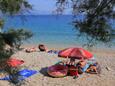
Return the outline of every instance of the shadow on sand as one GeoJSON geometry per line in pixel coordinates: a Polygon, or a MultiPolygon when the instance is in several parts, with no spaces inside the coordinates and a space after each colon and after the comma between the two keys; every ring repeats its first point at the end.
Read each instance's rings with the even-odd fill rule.
{"type": "Polygon", "coordinates": [[[42,70],[38,71],[45,76],[50,77],[47,72],[47,68],[49,67],[45,67],[43,68],[40,69],[42,70]]]}

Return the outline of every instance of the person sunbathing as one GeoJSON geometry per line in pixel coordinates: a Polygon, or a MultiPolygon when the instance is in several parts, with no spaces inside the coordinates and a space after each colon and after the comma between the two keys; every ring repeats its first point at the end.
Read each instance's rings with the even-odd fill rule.
{"type": "Polygon", "coordinates": [[[48,49],[45,45],[41,44],[39,44],[38,47],[41,52],[44,52],[57,54],[60,52],[56,50],[48,50],[48,49]]]}
{"type": "MultiPolygon", "coordinates": [[[[48,52],[48,48],[44,45],[43,44],[39,44],[38,47],[39,50],[43,52],[48,52]]],[[[38,50],[34,47],[30,48],[26,48],[24,51],[28,53],[37,51],[38,50]]]]}
{"type": "Polygon", "coordinates": [[[36,51],[35,47],[31,48],[27,48],[26,47],[25,52],[30,53],[31,52],[35,52],[36,51]]]}
{"type": "Polygon", "coordinates": [[[48,48],[44,45],[43,44],[39,44],[38,47],[40,51],[44,52],[48,52],[48,48]]]}
{"type": "Polygon", "coordinates": [[[100,74],[101,73],[101,69],[100,65],[96,62],[96,63],[90,65],[88,69],[86,71],[87,73],[96,74],[100,74]]]}
{"type": "Polygon", "coordinates": [[[84,72],[87,72],[85,71],[89,68],[90,64],[86,64],[88,63],[84,60],[80,61],[77,65],[78,69],[78,73],[81,74],[84,72]]]}

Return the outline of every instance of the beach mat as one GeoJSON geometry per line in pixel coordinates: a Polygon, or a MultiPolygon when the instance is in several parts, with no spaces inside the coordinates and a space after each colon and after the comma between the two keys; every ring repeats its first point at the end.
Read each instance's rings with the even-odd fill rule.
{"type": "Polygon", "coordinates": [[[3,78],[0,78],[0,80],[6,80],[10,81],[12,78],[13,77],[17,78],[15,79],[19,81],[20,81],[25,79],[39,72],[35,71],[37,70],[32,70],[24,69],[20,71],[16,74],[12,76],[13,75],[9,75],[3,78]]]}

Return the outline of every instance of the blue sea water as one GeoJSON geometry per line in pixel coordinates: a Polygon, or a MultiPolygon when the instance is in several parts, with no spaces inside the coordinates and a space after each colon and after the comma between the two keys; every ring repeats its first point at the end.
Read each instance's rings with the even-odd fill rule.
{"type": "MultiPolygon", "coordinates": [[[[42,44],[40,43],[44,44],[57,45],[57,46],[62,44],[65,45],[81,45],[86,42],[86,41],[85,37],[83,37],[79,39],[78,39],[76,35],[77,33],[77,32],[74,28],[71,22],[72,22],[73,18],[73,16],[67,15],[56,16],[52,15],[28,15],[24,16],[20,16],[8,17],[6,19],[5,26],[5,30],[9,28],[9,27],[12,28],[22,28],[27,29],[33,32],[34,34],[34,36],[27,42],[24,43],[27,44],[42,44]]],[[[81,18],[80,16],[79,18],[81,18]]]]}

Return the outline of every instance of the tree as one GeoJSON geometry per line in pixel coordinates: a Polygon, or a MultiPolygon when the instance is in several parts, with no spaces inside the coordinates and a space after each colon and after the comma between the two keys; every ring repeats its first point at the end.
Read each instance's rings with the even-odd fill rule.
{"type": "MultiPolygon", "coordinates": [[[[14,68],[13,68],[6,64],[6,61],[10,58],[13,53],[14,55],[14,47],[15,49],[20,47],[20,46],[23,42],[23,41],[28,39],[28,38],[32,37],[33,33],[32,35],[32,32],[22,29],[9,29],[5,32],[0,32],[0,68],[2,68],[8,73],[11,75],[17,74],[15,73],[18,72],[18,67],[17,69],[16,67],[14,72],[14,68]],[[12,48],[9,49],[6,49],[5,46],[8,45],[12,48]]],[[[29,11],[31,8],[32,10],[32,6],[26,1],[28,0],[0,0],[0,11],[1,15],[3,15],[14,16],[12,15],[22,14],[29,11]]],[[[3,16],[0,16],[0,30],[2,30],[4,25],[4,21],[2,17],[3,16]]],[[[12,82],[15,84],[16,83],[13,78],[12,76],[11,81],[12,82]]],[[[18,81],[18,77],[13,77],[16,78],[17,78],[18,81]]]]}
{"type": "MultiPolygon", "coordinates": [[[[75,29],[79,31],[80,35],[86,35],[88,40],[88,44],[86,45],[91,46],[92,46],[98,42],[102,42],[106,44],[114,40],[115,40],[115,28],[112,27],[110,23],[110,20],[113,20],[115,17],[115,0],[57,0],[57,9],[60,9],[61,9],[61,12],[63,12],[66,7],[67,9],[67,6],[71,5],[71,6],[73,10],[73,14],[78,15],[76,14],[80,14],[84,15],[85,18],[82,20],[77,20],[77,19],[73,22],[75,27],[75,29]]],[[[60,10],[58,10],[59,12],[60,10]]]]}
{"type": "Polygon", "coordinates": [[[22,13],[23,15],[24,12],[29,10],[33,8],[32,7],[27,1],[28,0],[0,0],[0,11],[4,14],[10,15],[8,14],[13,15],[22,13]]]}
{"type": "MultiPolygon", "coordinates": [[[[2,34],[0,31],[0,40],[1,38],[0,43],[1,45],[0,50],[1,50],[0,52],[4,52],[5,50],[5,45],[7,44],[11,46],[12,47],[16,48],[16,47],[21,45],[22,44],[22,40],[25,40],[31,37],[32,35],[32,33],[28,31],[22,30],[24,29],[17,30],[11,29],[13,30],[10,30],[6,32],[2,32],[2,34]]],[[[0,0],[0,8],[1,14],[5,15],[9,15],[7,16],[11,15],[12,16],[17,14],[24,13],[24,12],[29,10],[33,8],[32,7],[27,1],[28,0],[0,0]]],[[[4,20],[3,20],[1,15],[0,22],[0,29],[2,29],[4,25],[4,20]]],[[[2,53],[0,54],[1,56],[2,54],[2,53]]],[[[4,58],[4,55],[3,56],[4,58]]]]}

